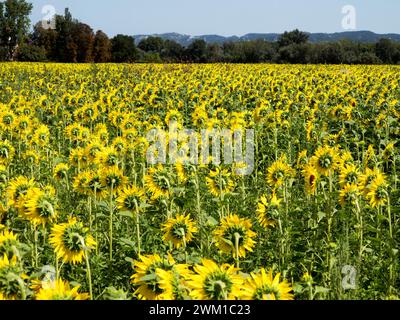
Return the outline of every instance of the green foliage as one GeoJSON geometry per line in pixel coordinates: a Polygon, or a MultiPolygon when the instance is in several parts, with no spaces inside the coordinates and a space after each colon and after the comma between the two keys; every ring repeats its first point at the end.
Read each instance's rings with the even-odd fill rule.
{"type": "Polygon", "coordinates": [[[112,60],[115,62],[134,62],[138,57],[138,51],[135,45],[134,39],[133,37],[120,34],[116,36],[111,40],[112,46],[112,60]]]}
{"type": "Polygon", "coordinates": [[[38,62],[47,60],[46,56],[46,52],[44,48],[33,45],[22,44],[19,48],[18,48],[16,56],[18,61],[33,62],[38,62]]]}
{"type": "Polygon", "coordinates": [[[30,21],[29,16],[32,9],[32,4],[27,3],[25,0],[7,0],[0,3],[0,47],[2,47],[5,60],[13,60],[18,45],[22,43],[28,32],[30,21]]]}

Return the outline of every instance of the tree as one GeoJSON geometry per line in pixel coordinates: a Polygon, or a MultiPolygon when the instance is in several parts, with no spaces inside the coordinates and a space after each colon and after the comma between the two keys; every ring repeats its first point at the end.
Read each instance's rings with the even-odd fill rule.
{"type": "Polygon", "coordinates": [[[172,40],[165,40],[164,43],[164,47],[162,51],[161,56],[164,60],[171,62],[178,62],[182,61],[184,53],[184,48],[178,43],[172,40]]]}
{"type": "Polygon", "coordinates": [[[140,41],[138,45],[138,48],[146,52],[157,53],[161,53],[164,47],[164,40],[162,39],[163,38],[150,36],[140,41]]]}
{"type": "Polygon", "coordinates": [[[0,47],[4,47],[5,57],[6,60],[13,60],[17,48],[24,40],[29,30],[30,21],[29,16],[32,10],[32,4],[28,3],[24,0],[7,0],[0,3],[0,47]]]}
{"type": "Polygon", "coordinates": [[[22,44],[22,45],[18,47],[16,54],[16,60],[20,61],[31,62],[42,62],[47,60],[46,54],[46,50],[42,47],[37,46],[32,44],[22,44]]]}
{"type": "Polygon", "coordinates": [[[78,22],[73,20],[72,16],[68,8],[66,8],[64,16],[56,15],[56,30],[57,34],[56,49],[56,57],[57,61],[64,62],[77,62],[78,53],[78,49],[77,45],[74,41],[75,25],[78,22]]]}
{"type": "Polygon", "coordinates": [[[57,39],[58,35],[56,30],[43,28],[42,23],[38,22],[34,27],[33,32],[31,36],[32,44],[39,47],[44,48],[47,59],[57,61],[57,39]]]}
{"type": "Polygon", "coordinates": [[[112,60],[115,62],[134,62],[138,57],[138,53],[137,49],[135,45],[134,39],[132,36],[122,35],[120,34],[116,36],[111,40],[112,46],[112,60]]]}
{"type": "Polygon", "coordinates": [[[76,62],[83,62],[81,63],[93,62],[93,55],[94,35],[93,31],[90,26],[86,24],[76,22],[74,26],[73,42],[75,43],[77,50],[76,58],[76,62]]]}
{"type": "Polygon", "coordinates": [[[111,61],[112,56],[111,55],[111,42],[107,35],[103,32],[99,30],[96,33],[94,41],[94,46],[93,50],[94,62],[98,63],[102,63],[111,61]]]}
{"type": "Polygon", "coordinates": [[[303,44],[309,41],[309,36],[307,33],[300,31],[297,28],[296,30],[289,32],[285,32],[279,37],[278,42],[279,47],[283,47],[288,46],[294,44],[303,44]]]}
{"type": "Polygon", "coordinates": [[[398,50],[394,42],[389,39],[380,39],[376,44],[375,48],[376,56],[384,63],[391,64],[397,62],[396,59],[397,61],[398,50]]]}
{"type": "Polygon", "coordinates": [[[202,63],[207,61],[207,45],[205,41],[201,39],[198,39],[191,43],[188,47],[186,51],[187,58],[192,62],[198,63],[202,63]]]}

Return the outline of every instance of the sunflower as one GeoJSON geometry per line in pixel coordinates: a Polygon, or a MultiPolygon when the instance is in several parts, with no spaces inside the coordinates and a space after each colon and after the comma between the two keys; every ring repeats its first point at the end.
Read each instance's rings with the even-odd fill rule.
{"type": "Polygon", "coordinates": [[[13,256],[10,260],[6,254],[4,254],[3,257],[0,257],[0,293],[5,300],[16,300],[23,299],[26,295],[27,285],[26,287],[25,279],[28,277],[24,274],[22,269],[17,261],[17,257],[13,256]]]}
{"type": "Polygon", "coordinates": [[[89,160],[91,162],[95,162],[97,156],[100,151],[102,151],[103,146],[99,140],[95,139],[89,143],[88,144],[85,148],[85,154],[89,160]]]}
{"type": "Polygon", "coordinates": [[[11,259],[14,255],[16,250],[18,250],[19,244],[18,240],[18,236],[11,231],[5,230],[4,230],[0,232],[0,257],[2,257],[5,255],[9,258],[11,259]]]}
{"type": "Polygon", "coordinates": [[[55,225],[52,228],[49,240],[50,244],[54,247],[58,259],[62,259],[66,263],[78,264],[82,262],[85,254],[85,250],[89,251],[96,247],[96,242],[90,234],[88,228],[85,228],[82,223],[77,221],[76,218],[70,218],[68,222],[55,225]]]}
{"type": "Polygon", "coordinates": [[[338,159],[337,151],[333,148],[328,146],[323,146],[318,149],[315,153],[315,154],[311,159],[311,165],[316,168],[318,172],[322,175],[327,176],[331,172],[336,169],[337,165],[338,159]]]}
{"type": "Polygon", "coordinates": [[[187,282],[186,280],[191,274],[189,270],[188,265],[180,264],[176,264],[170,270],[156,269],[156,274],[159,279],[158,283],[160,288],[163,292],[159,297],[160,300],[188,300],[189,296],[189,289],[187,286],[187,282]]]}
{"type": "Polygon", "coordinates": [[[371,169],[367,167],[364,173],[360,175],[359,182],[359,187],[361,191],[365,194],[363,195],[367,197],[369,192],[370,192],[370,188],[373,181],[378,178],[385,180],[385,175],[377,168],[371,169]]]}
{"type": "Polygon", "coordinates": [[[259,223],[263,228],[267,228],[271,226],[275,226],[275,221],[270,219],[271,215],[273,217],[277,215],[280,204],[282,200],[277,198],[276,194],[274,193],[270,199],[270,201],[267,200],[267,196],[262,196],[259,201],[257,207],[256,213],[257,215],[257,219],[259,223]]]}
{"type": "Polygon", "coordinates": [[[152,199],[155,200],[161,198],[167,198],[170,196],[171,188],[171,175],[165,167],[160,164],[159,166],[153,167],[148,170],[148,174],[144,177],[145,185],[146,189],[152,194],[152,199]]]}
{"type": "Polygon", "coordinates": [[[4,141],[0,141],[0,164],[9,164],[12,160],[14,156],[15,152],[15,150],[14,148],[9,141],[5,140],[4,141]]]}
{"type": "Polygon", "coordinates": [[[339,182],[342,187],[343,187],[348,184],[357,184],[359,176],[359,171],[355,164],[347,164],[340,168],[339,182]]]}
{"type": "Polygon", "coordinates": [[[34,179],[29,179],[23,176],[18,176],[20,177],[15,178],[9,182],[8,187],[7,185],[6,193],[9,205],[13,205],[17,207],[19,206],[19,201],[24,195],[25,197],[27,190],[36,186],[34,179]]]}
{"type": "Polygon", "coordinates": [[[8,172],[6,166],[5,166],[1,164],[0,165],[0,183],[5,183],[6,185],[8,178],[8,172]]]}
{"type": "Polygon", "coordinates": [[[294,171],[286,162],[286,158],[284,155],[282,158],[275,162],[268,168],[267,173],[267,181],[269,185],[275,189],[279,188],[285,181],[287,179],[294,175],[294,171]]]}
{"type": "Polygon", "coordinates": [[[33,140],[35,144],[41,146],[41,147],[46,146],[49,142],[50,136],[50,132],[49,128],[45,125],[40,125],[35,131],[34,133],[33,140]]]}
{"type": "Polygon", "coordinates": [[[307,152],[308,152],[307,150],[303,150],[298,154],[297,163],[297,168],[300,169],[304,169],[308,162],[307,152]]]}
{"type": "Polygon", "coordinates": [[[149,300],[160,300],[165,292],[161,285],[163,283],[157,273],[160,273],[159,269],[167,271],[171,271],[175,263],[174,259],[170,255],[166,258],[162,258],[157,254],[154,255],[140,256],[140,261],[136,260],[134,262],[134,273],[131,278],[131,283],[136,287],[138,287],[134,294],[139,294],[139,297],[149,300]]]}
{"type": "Polygon", "coordinates": [[[211,170],[206,180],[207,186],[209,191],[213,196],[218,197],[230,193],[234,190],[235,186],[233,179],[231,179],[231,174],[228,170],[224,169],[216,168],[215,171],[211,170]]]}
{"type": "Polygon", "coordinates": [[[191,290],[190,294],[193,299],[198,300],[233,300],[238,299],[241,295],[241,288],[244,280],[238,274],[238,270],[233,266],[228,264],[218,265],[213,261],[205,259],[203,259],[201,265],[195,265],[194,268],[195,273],[188,277],[188,285],[191,290]]]}
{"type": "Polygon", "coordinates": [[[340,202],[341,205],[344,206],[347,204],[354,205],[356,204],[357,198],[358,198],[360,194],[360,190],[358,185],[353,183],[347,183],[342,189],[339,194],[340,202]]]}
{"type": "Polygon", "coordinates": [[[274,276],[272,270],[268,272],[263,268],[257,273],[251,273],[250,278],[248,278],[243,289],[242,294],[242,300],[293,300],[294,298],[293,294],[291,293],[293,289],[291,287],[285,280],[280,283],[280,273],[274,276]]]}
{"type": "Polygon", "coordinates": [[[128,183],[128,179],[125,175],[124,177],[123,171],[116,166],[111,166],[113,167],[106,167],[101,170],[100,174],[101,180],[101,184],[105,187],[112,192],[117,192],[124,189],[128,183]]]}
{"type": "Polygon", "coordinates": [[[62,163],[60,163],[56,165],[53,170],[53,177],[57,180],[61,181],[67,178],[68,176],[69,167],[68,164],[62,163]]]}
{"type": "Polygon", "coordinates": [[[165,118],[165,122],[168,126],[174,124],[174,123],[178,125],[179,126],[182,122],[183,117],[181,113],[177,110],[172,109],[168,111],[165,118]]]}
{"type": "Polygon", "coordinates": [[[231,253],[233,257],[246,257],[246,251],[252,252],[255,242],[253,239],[257,234],[251,230],[252,224],[250,220],[242,218],[236,215],[229,215],[229,216],[221,220],[219,228],[214,231],[214,235],[216,242],[216,246],[223,252],[228,254],[231,253]],[[238,248],[238,252],[236,252],[236,243],[238,248]]]}
{"type": "Polygon", "coordinates": [[[178,215],[174,218],[169,219],[162,227],[162,231],[164,231],[163,240],[167,242],[172,242],[175,248],[179,249],[182,245],[184,248],[187,244],[193,240],[193,234],[199,231],[194,224],[189,215],[185,216],[186,215],[178,215]]]}
{"type": "Polygon", "coordinates": [[[375,208],[376,207],[382,206],[386,204],[388,199],[388,185],[386,181],[383,176],[379,176],[373,180],[371,184],[369,189],[369,193],[367,195],[367,199],[369,200],[371,207],[375,208]]]}
{"type": "Polygon", "coordinates": [[[24,212],[24,216],[31,220],[34,224],[38,225],[40,224],[44,225],[48,222],[54,221],[57,217],[57,199],[55,196],[55,189],[51,187],[46,189],[32,188],[27,191],[26,200],[24,204],[25,209],[24,212]]]}
{"type": "Polygon", "coordinates": [[[177,163],[175,165],[176,174],[179,182],[183,184],[187,183],[191,178],[195,176],[196,172],[196,168],[194,165],[190,164],[186,164],[180,161],[177,161],[177,163]]]}
{"type": "Polygon", "coordinates": [[[312,195],[316,195],[317,187],[319,179],[319,173],[317,169],[313,166],[309,164],[304,167],[303,172],[304,179],[305,183],[305,187],[308,194],[312,195]]]}
{"type": "Polygon", "coordinates": [[[89,294],[85,293],[79,293],[80,286],[76,286],[72,288],[68,282],[61,279],[57,279],[57,280],[49,282],[42,283],[41,287],[35,295],[35,300],[48,300],[52,301],[61,300],[89,300],[89,294]]]}
{"type": "Polygon", "coordinates": [[[96,164],[104,166],[109,166],[114,167],[119,164],[119,152],[112,146],[110,147],[103,147],[101,151],[97,151],[95,161],[96,164]]]}
{"type": "Polygon", "coordinates": [[[85,195],[89,193],[89,182],[91,181],[92,177],[92,172],[87,170],[80,172],[74,179],[72,185],[73,189],[77,192],[83,195],[85,195]]]}
{"type": "Polygon", "coordinates": [[[120,191],[117,200],[116,198],[118,209],[122,211],[126,211],[137,212],[139,209],[141,203],[145,201],[146,197],[145,196],[145,191],[142,189],[138,187],[134,186],[129,186],[131,187],[126,187],[122,190],[120,191]]]}

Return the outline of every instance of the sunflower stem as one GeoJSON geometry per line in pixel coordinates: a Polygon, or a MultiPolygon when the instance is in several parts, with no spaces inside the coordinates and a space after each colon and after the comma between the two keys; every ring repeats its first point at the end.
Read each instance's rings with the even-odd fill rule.
{"type": "Polygon", "coordinates": [[[239,251],[239,245],[240,237],[241,237],[236,231],[235,236],[235,250],[236,262],[236,266],[239,270],[240,266],[239,251]]]}
{"type": "Polygon", "coordinates": [[[113,189],[114,185],[115,184],[111,183],[110,197],[109,210],[109,216],[110,214],[109,221],[109,242],[110,240],[109,249],[109,260],[111,265],[113,258],[113,208],[113,189]]]}
{"type": "Polygon", "coordinates": [[[138,256],[142,255],[141,254],[141,245],[140,228],[140,217],[138,208],[136,208],[136,234],[137,238],[138,252],[138,256]]]}

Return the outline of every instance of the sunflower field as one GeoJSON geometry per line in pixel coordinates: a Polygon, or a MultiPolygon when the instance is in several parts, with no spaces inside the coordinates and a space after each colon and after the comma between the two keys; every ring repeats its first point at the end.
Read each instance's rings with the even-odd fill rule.
{"type": "Polygon", "coordinates": [[[398,299],[400,295],[399,256],[400,229],[399,168],[398,141],[400,134],[400,67],[390,66],[202,65],[116,65],[0,63],[0,299],[7,300],[133,300],[245,300],[398,299]],[[167,129],[171,121],[196,131],[222,128],[255,130],[255,165],[251,175],[238,175],[234,169],[240,163],[197,165],[185,163],[150,165],[145,157],[150,144],[145,135],[153,128],[167,129]]]}

